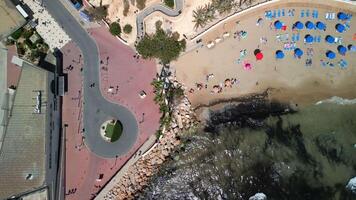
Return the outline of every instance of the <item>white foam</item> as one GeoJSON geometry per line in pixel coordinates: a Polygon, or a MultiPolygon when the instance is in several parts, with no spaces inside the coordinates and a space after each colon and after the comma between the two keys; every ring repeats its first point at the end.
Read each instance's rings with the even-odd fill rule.
{"type": "Polygon", "coordinates": [[[340,105],[349,105],[356,104],[356,99],[345,99],[340,97],[334,96],[329,99],[319,101],[314,105],[319,105],[325,103],[332,103],[340,105]]]}

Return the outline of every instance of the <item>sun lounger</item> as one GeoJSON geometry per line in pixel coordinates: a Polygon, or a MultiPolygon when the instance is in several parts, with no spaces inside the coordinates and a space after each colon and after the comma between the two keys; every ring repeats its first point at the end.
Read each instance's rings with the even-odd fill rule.
{"type": "Polygon", "coordinates": [[[310,16],[309,9],[308,9],[305,14],[306,14],[306,17],[309,17],[310,16]]]}
{"type": "Polygon", "coordinates": [[[272,17],[275,18],[276,18],[276,10],[273,10],[273,14],[272,17]]]}
{"type": "Polygon", "coordinates": [[[314,18],[316,18],[317,20],[318,16],[318,10],[314,10],[314,18]]]}
{"type": "Polygon", "coordinates": [[[320,43],[321,42],[321,38],[320,34],[317,38],[317,43],[320,43]]]}
{"type": "Polygon", "coordinates": [[[299,16],[303,18],[304,16],[304,10],[301,10],[301,15],[299,16]]]}
{"type": "Polygon", "coordinates": [[[282,10],[278,9],[277,16],[278,18],[281,17],[281,11],[282,10]]]}
{"type": "Polygon", "coordinates": [[[335,19],[336,15],[335,13],[330,13],[330,19],[333,20],[335,19]]]}
{"type": "Polygon", "coordinates": [[[327,13],[325,15],[325,19],[328,20],[329,20],[329,15],[331,14],[327,13]]]}
{"type": "Polygon", "coordinates": [[[282,14],[283,18],[285,15],[285,11],[286,10],[282,9],[282,14]]]}
{"type": "Polygon", "coordinates": [[[296,41],[299,41],[300,39],[300,33],[297,33],[296,37],[296,41]]]}
{"type": "Polygon", "coordinates": [[[271,19],[272,17],[272,11],[269,10],[265,12],[265,16],[267,19],[271,19]]]}
{"type": "Polygon", "coordinates": [[[292,41],[295,42],[296,41],[296,37],[294,33],[292,35],[292,41]]]}

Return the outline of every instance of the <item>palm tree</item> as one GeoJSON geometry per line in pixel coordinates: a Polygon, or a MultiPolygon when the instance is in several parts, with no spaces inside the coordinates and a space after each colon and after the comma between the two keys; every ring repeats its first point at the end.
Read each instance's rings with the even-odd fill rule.
{"type": "Polygon", "coordinates": [[[193,18],[194,18],[193,22],[195,23],[194,28],[197,29],[200,27],[204,27],[205,26],[207,21],[206,16],[205,9],[203,7],[199,7],[198,9],[193,11],[193,18]]]}
{"type": "Polygon", "coordinates": [[[214,8],[213,4],[209,3],[210,4],[207,4],[204,6],[205,14],[206,21],[211,21],[215,19],[215,14],[214,16],[215,10],[215,6],[214,8]]]}

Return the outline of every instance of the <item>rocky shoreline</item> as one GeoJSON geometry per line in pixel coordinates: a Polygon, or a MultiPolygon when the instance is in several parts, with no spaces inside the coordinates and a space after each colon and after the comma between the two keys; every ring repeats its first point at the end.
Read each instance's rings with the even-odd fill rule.
{"type": "Polygon", "coordinates": [[[119,183],[106,194],[104,198],[105,200],[122,199],[134,199],[148,184],[150,179],[158,170],[161,165],[169,156],[173,152],[175,148],[181,144],[180,136],[184,131],[194,127],[198,124],[195,114],[191,108],[191,105],[187,97],[183,97],[177,105],[173,109],[173,117],[170,125],[163,133],[156,144],[138,160],[135,164],[131,166],[127,172],[122,178],[119,183]]]}

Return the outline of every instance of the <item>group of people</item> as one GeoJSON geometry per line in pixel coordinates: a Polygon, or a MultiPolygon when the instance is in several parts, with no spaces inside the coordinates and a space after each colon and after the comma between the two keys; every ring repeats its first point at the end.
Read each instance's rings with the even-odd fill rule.
{"type": "MultiPolygon", "coordinates": [[[[238,84],[239,82],[240,81],[236,78],[226,78],[224,82],[220,82],[218,85],[214,85],[211,91],[209,92],[212,94],[217,93],[221,93],[223,90],[223,88],[232,88],[232,86],[238,84]]],[[[195,84],[195,88],[191,88],[189,91],[189,93],[194,93],[196,89],[197,90],[208,89],[208,84],[210,79],[213,78],[214,78],[214,74],[210,74],[206,75],[206,83],[204,84],[205,83],[196,82],[195,84]]]]}

